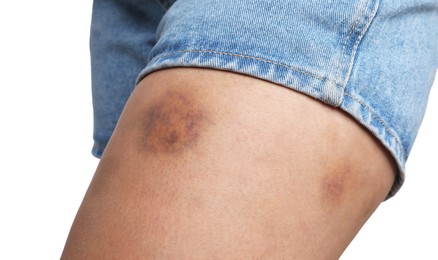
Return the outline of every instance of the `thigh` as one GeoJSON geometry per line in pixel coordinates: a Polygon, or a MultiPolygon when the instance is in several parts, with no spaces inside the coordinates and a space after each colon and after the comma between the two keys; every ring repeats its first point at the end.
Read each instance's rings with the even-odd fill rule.
{"type": "Polygon", "coordinates": [[[304,95],[278,85],[243,75],[206,69],[170,69],[154,73],[143,79],[129,100],[114,134],[103,156],[74,224],[64,252],[64,259],[83,257],[97,258],[200,259],[267,259],[337,259],[366,220],[387,195],[394,180],[395,168],[385,149],[362,127],[347,114],[304,95]]]}

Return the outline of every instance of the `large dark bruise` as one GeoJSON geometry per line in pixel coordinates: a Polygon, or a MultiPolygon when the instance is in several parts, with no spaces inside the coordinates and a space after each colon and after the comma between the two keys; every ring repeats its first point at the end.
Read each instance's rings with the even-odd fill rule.
{"type": "Polygon", "coordinates": [[[193,147],[199,142],[201,133],[205,127],[207,120],[205,108],[188,95],[184,93],[171,92],[157,102],[151,105],[145,112],[145,116],[143,126],[143,137],[142,148],[148,152],[155,153],[177,154],[193,147]]]}

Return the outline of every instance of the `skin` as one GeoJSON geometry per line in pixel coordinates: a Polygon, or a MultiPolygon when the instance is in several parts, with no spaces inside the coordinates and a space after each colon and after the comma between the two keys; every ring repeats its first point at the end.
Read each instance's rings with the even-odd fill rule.
{"type": "Polygon", "coordinates": [[[275,84],[238,74],[207,69],[177,68],[156,72],[143,79],[130,98],[99,165],[74,222],[61,259],[337,259],[381,202],[385,199],[394,180],[395,170],[394,163],[385,150],[369,133],[345,113],[299,93],[275,84]]]}

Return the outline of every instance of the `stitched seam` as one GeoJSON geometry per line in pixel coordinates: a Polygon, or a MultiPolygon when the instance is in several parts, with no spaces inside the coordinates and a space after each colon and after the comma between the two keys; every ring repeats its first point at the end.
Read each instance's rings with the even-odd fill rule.
{"type": "MultiPolygon", "coordinates": [[[[352,50],[353,50],[352,54],[350,58],[350,65],[348,69],[343,83],[342,84],[342,89],[341,98],[345,93],[345,91],[348,80],[354,63],[354,59],[356,55],[357,49],[359,44],[369,27],[372,21],[373,21],[379,7],[379,0],[376,0],[374,7],[371,13],[368,21],[363,28],[354,45],[352,50]]],[[[342,101],[340,101],[339,105],[340,105],[342,101]]]]}
{"type": "Polygon", "coordinates": [[[347,43],[351,35],[354,31],[359,23],[366,10],[367,5],[364,5],[360,11],[359,13],[360,13],[358,17],[346,36],[341,40],[344,40],[342,51],[338,65],[337,70],[335,77],[335,80],[337,80],[341,70],[344,64],[344,56],[346,48],[347,43]]]}
{"type": "Polygon", "coordinates": [[[347,96],[348,96],[357,102],[369,112],[371,116],[377,120],[384,128],[386,132],[387,132],[393,137],[396,142],[400,147],[401,155],[404,161],[406,161],[406,159],[404,155],[404,152],[402,148],[403,147],[401,143],[397,137],[395,135],[379,117],[366,105],[361,101],[353,96],[347,93],[343,93],[347,96]]]}
{"type": "Polygon", "coordinates": [[[178,53],[207,53],[231,56],[249,59],[260,61],[279,66],[296,71],[297,72],[301,73],[323,81],[327,81],[333,83],[338,88],[342,90],[342,86],[339,85],[335,80],[325,77],[319,76],[303,70],[298,69],[294,67],[273,61],[255,57],[239,54],[232,53],[222,52],[207,50],[185,50],[181,51],[177,51],[164,55],[157,56],[151,63],[153,63],[160,59],[168,57],[178,53]]]}
{"type": "Polygon", "coordinates": [[[164,3],[159,0],[156,0],[156,1],[164,10],[165,11],[169,10],[168,9],[165,5],[164,3]]]}

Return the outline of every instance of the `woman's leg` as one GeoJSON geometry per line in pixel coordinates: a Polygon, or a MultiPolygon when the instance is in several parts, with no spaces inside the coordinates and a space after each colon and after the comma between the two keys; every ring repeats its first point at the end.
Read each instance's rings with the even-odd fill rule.
{"type": "Polygon", "coordinates": [[[71,230],[62,259],[337,259],[372,213],[388,194],[394,179],[395,168],[385,149],[363,128],[347,114],[304,95],[268,82],[237,74],[206,69],[179,68],[159,71],[144,78],[131,96],[100,163],[71,230]]]}

